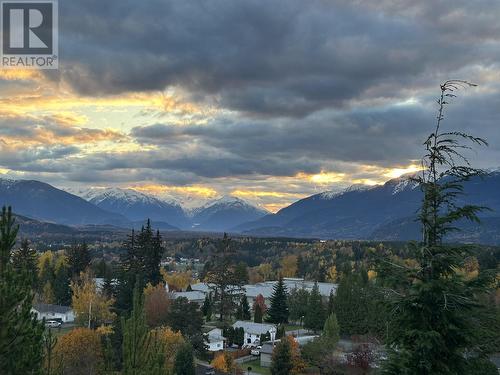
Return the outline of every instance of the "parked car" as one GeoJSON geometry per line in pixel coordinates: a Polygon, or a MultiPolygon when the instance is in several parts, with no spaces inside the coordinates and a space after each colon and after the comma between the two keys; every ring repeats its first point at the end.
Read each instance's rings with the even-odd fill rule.
{"type": "Polygon", "coordinates": [[[260,346],[258,346],[251,350],[250,354],[256,356],[260,356],[260,352],[262,348],[262,346],[258,345],[260,346]]]}
{"type": "Polygon", "coordinates": [[[56,320],[47,320],[45,323],[46,326],[50,328],[59,328],[62,324],[62,323],[56,320]]]}
{"type": "Polygon", "coordinates": [[[207,368],[205,372],[205,375],[215,375],[216,373],[214,368],[210,366],[210,367],[207,368]]]}

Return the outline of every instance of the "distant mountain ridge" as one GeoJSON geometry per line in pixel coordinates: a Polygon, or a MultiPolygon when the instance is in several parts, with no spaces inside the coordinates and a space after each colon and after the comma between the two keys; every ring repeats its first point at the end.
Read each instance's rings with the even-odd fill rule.
{"type": "MultiPolygon", "coordinates": [[[[320,193],[298,201],[274,214],[268,215],[258,220],[237,226],[234,230],[249,235],[307,237],[341,239],[361,239],[398,240],[419,239],[419,227],[415,220],[422,198],[422,193],[415,181],[406,176],[388,181],[384,184],[365,188],[349,188],[340,193],[320,193]]],[[[460,197],[461,203],[468,203],[489,207],[493,211],[483,213],[484,222],[483,226],[463,223],[465,232],[451,235],[449,240],[458,240],[465,242],[499,243],[500,219],[500,172],[492,172],[483,179],[475,178],[465,184],[465,195],[460,197]]]]}
{"type": "Polygon", "coordinates": [[[127,225],[128,221],[124,216],[104,210],[81,198],[42,182],[33,180],[16,180],[0,179],[0,205],[12,206],[14,211],[20,215],[45,222],[69,225],[104,224],[123,225],[127,225]]]}
{"type": "Polygon", "coordinates": [[[246,222],[256,220],[268,214],[268,211],[262,209],[254,206],[243,199],[231,196],[225,196],[210,202],[199,208],[192,211],[191,215],[193,224],[192,229],[214,231],[223,231],[246,222]]]}
{"type": "Polygon", "coordinates": [[[181,206],[175,200],[162,200],[152,196],[131,189],[109,188],[90,188],[92,189],[73,190],[67,189],[70,191],[102,209],[122,215],[132,222],[142,221],[146,218],[156,221],[167,223],[174,228],[189,228],[190,222],[181,206]]]}

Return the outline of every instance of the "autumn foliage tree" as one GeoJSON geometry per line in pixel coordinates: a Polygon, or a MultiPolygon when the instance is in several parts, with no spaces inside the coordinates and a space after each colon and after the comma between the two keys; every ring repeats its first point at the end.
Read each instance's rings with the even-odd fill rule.
{"type": "Polygon", "coordinates": [[[301,357],[298,344],[292,336],[284,336],[276,346],[273,352],[272,358],[271,375],[281,375],[300,374],[305,367],[305,364],[301,357]]]}
{"type": "Polygon", "coordinates": [[[155,335],[160,342],[162,346],[162,352],[165,368],[168,372],[172,372],[174,367],[175,361],[177,354],[182,347],[187,343],[180,332],[174,332],[171,328],[167,327],[161,327],[151,331],[150,335],[155,335]]]}
{"type": "Polygon", "coordinates": [[[114,300],[98,290],[95,282],[90,271],[88,270],[80,274],[79,280],[76,280],[71,283],[72,297],[72,306],[76,316],[76,321],[81,325],[86,325],[90,324],[96,326],[112,321],[116,315],[111,310],[114,300]]]}
{"type": "Polygon", "coordinates": [[[80,375],[92,375],[101,373],[103,362],[103,355],[100,334],[94,330],[86,328],[76,328],[58,339],[54,349],[54,355],[53,363],[55,368],[59,369],[61,373],[65,374],[80,375]]]}
{"type": "Polygon", "coordinates": [[[217,370],[224,373],[231,374],[242,372],[238,365],[234,360],[233,356],[228,352],[224,352],[217,355],[211,363],[212,366],[217,370]]]}
{"type": "Polygon", "coordinates": [[[144,290],[145,301],[144,306],[146,317],[147,323],[149,327],[153,328],[161,326],[167,324],[170,301],[164,285],[161,283],[155,286],[148,284],[144,290]]]}

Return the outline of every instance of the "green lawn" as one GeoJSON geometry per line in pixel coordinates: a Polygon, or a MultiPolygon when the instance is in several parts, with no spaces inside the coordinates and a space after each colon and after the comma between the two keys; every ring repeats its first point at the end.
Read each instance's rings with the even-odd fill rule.
{"type": "Polygon", "coordinates": [[[261,367],[260,364],[260,359],[257,359],[252,361],[241,364],[241,366],[244,371],[244,373],[246,373],[248,367],[252,367],[252,372],[253,372],[265,375],[270,375],[271,373],[269,368],[261,367]]]}
{"type": "Polygon", "coordinates": [[[288,324],[286,325],[285,326],[285,331],[287,332],[292,331],[296,331],[301,329],[301,326],[300,325],[288,324]]]}
{"type": "Polygon", "coordinates": [[[56,337],[60,337],[69,332],[75,328],[76,327],[72,325],[70,326],[64,326],[59,329],[60,328],[47,328],[51,330],[53,335],[56,337]]]}

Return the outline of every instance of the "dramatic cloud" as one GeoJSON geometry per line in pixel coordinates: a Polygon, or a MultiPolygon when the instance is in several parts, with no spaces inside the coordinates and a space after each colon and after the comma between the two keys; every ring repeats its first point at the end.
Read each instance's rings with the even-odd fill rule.
{"type": "Polygon", "coordinates": [[[198,195],[209,198],[219,194],[232,194],[246,198],[273,210],[305,195],[328,189],[339,189],[353,183],[375,184],[415,168],[422,153],[422,142],[433,127],[439,83],[450,78],[468,79],[480,87],[462,91],[449,109],[445,124],[487,138],[491,145],[488,151],[470,155],[480,167],[496,166],[500,157],[500,136],[498,130],[500,99],[500,2],[496,0],[393,1],[351,0],[302,0],[245,1],[219,0],[167,1],[163,0],[110,2],[93,0],[60,2],[60,69],[56,71],[0,71],[0,173],[16,177],[37,178],[60,185],[129,186],[156,194],[198,195]]]}

